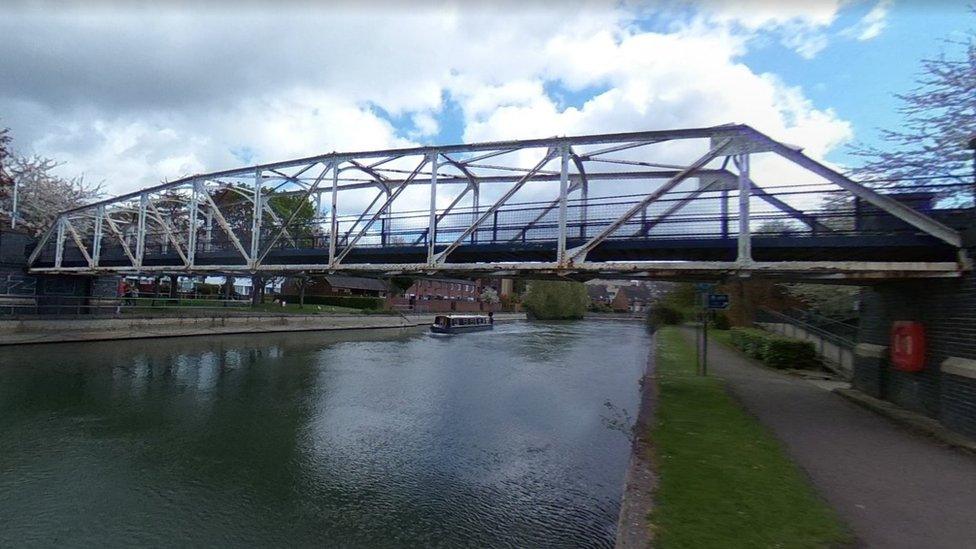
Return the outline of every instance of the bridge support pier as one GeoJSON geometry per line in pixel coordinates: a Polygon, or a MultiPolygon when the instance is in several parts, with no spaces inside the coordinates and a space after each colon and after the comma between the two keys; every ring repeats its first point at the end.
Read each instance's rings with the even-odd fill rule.
{"type": "Polygon", "coordinates": [[[976,436],[976,317],[971,313],[976,307],[976,275],[970,272],[959,278],[886,282],[862,290],[860,301],[860,321],[858,343],[855,349],[854,386],[864,392],[934,418],[951,428],[970,436],[976,436]],[[923,324],[925,331],[925,367],[919,372],[899,371],[893,367],[890,359],[891,329],[895,321],[917,321],[923,324]]]}

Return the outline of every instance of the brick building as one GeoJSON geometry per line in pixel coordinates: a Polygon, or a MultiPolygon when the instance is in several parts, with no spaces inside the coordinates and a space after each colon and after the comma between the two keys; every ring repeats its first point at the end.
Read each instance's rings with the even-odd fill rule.
{"type": "Polygon", "coordinates": [[[411,299],[424,300],[444,300],[467,301],[471,302],[478,301],[481,293],[481,284],[476,281],[461,279],[439,278],[422,278],[415,281],[413,285],[404,292],[404,296],[411,299]]]}
{"type": "MultiPolygon", "coordinates": [[[[309,296],[315,295],[320,296],[357,296],[386,298],[390,292],[386,281],[374,278],[337,275],[315,276],[306,288],[305,294],[309,296]]],[[[294,280],[289,279],[283,287],[282,293],[290,295],[297,295],[299,290],[294,280]]]]}

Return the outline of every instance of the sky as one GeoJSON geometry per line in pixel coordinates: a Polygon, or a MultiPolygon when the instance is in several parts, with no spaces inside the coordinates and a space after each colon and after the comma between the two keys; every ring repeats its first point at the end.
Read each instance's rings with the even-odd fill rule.
{"type": "Polygon", "coordinates": [[[845,167],[855,161],[846,148],[852,143],[878,143],[878,128],[898,126],[897,93],[911,89],[921,59],[955,51],[945,41],[976,27],[976,19],[964,1],[878,0],[598,2],[506,0],[500,2],[350,3],[325,8],[309,3],[31,3],[5,2],[0,10],[0,125],[11,127],[16,151],[60,160],[59,173],[104,182],[107,191],[118,194],[196,173],[336,151],[702,126],[733,122],[749,124],[779,140],[803,146],[808,155],[845,167]]]}

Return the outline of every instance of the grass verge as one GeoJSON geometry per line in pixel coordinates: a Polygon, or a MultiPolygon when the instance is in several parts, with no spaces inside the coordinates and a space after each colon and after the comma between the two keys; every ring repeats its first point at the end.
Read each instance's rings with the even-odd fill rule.
{"type": "Polygon", "coordinates": [[[687,343],[676,328],[666,327],[659,330],[656,369],[659,387],[659,398],[652,435],[659,478],[651,520],[655,534],[655,546],[667,548],[738,547],[783,547],[796,548],[841,546],[852,542],[850,536],[833,511],[816,494],[804,475],[790,460],[777,440],[726,393],[720,379],[696,376],[694,348],[687,343]]]}

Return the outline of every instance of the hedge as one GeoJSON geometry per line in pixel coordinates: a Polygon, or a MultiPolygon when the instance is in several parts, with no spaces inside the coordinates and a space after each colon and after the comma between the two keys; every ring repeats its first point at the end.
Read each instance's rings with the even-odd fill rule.
{"type": "Polygon", "coordinates": [[[646,320],[649,325],[656,328],[665,325],[677,325],[682,323],[684,319],[682,312],[676,308],[668,305],[658,303],[651,306],[648,310],[646,320]]]}
{"type": "MultiPolygon", "coordinates": [[[[330,296],[306,295],[303,302],[307,305],[327,305],[366,310],[382,310],[386,301],[382,298],[359,296],[330,296]]],[[[287,302],[296,304],[300,302],[299,296],[296,294],[277,295],[278,298],[283,299],[287,302]]]]}
{"type": "Polygon", "coordinates": [[[810,342],[791,339],[773,334],[755,328],[731,328],[730,333],[731,343],[750,357],[760,360],[767,366],[780,369],[789,368],[814,368],[820,366],[814,346],[810,342]]]}

